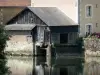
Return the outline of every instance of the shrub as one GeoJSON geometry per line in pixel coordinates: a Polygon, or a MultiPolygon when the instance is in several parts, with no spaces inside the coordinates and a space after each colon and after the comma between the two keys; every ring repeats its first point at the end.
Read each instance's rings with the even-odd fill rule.
{"type": "Polygon", "coordinates": [[[6,30],[5,30],[3,25],[0,25],[0,54],[4,53],[4,49],[6,45],[6,41],[9,40],[9,36],[7,34],[6,30]]]}
{"type": "Polygon", "coordinates": [[[4,51],[6,45],[6,41],[9,40],[9,36],[7,34],[6,30],[5,30],[3,25],[0,25],[0,75],[10,75],[11,73],[12,72],[8,69],[10,68],[6,66],[7,60],[5,56],[4,51]]]}

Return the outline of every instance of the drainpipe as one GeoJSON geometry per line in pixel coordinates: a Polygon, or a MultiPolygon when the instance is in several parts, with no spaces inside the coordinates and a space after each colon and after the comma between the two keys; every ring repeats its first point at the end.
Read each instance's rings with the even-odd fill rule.
{"type": "Polygon", "coordinates": [[[78,25],[79,23],[78,29],[79,35],[80,33],[80,0],[78,0],[78,25]]]}

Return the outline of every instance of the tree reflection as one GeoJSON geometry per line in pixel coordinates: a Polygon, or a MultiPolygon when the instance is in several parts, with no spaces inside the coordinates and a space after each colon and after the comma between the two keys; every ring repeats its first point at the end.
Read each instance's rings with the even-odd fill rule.
{"type": "Polygon", "coordinates": [[[10,75],[11,74],[11,70],[10,72],[9,67],[6,66],[7,60],[4,54],[1,54],[0,57],[0,75],[10,75]]]}

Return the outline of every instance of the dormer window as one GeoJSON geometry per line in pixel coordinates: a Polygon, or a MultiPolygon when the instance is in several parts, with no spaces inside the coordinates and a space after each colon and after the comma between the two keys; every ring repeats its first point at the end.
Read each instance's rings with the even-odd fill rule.
{"type": "Polygon", "coordinates": [[[93,10],[92,5],[87,5],[86,8],[86,17],[92,17],[93,12],[91,11],[93,10]]]}

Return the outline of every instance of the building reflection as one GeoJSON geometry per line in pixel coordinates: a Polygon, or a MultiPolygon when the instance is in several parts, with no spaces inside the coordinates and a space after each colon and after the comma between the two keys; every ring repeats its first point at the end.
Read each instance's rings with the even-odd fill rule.
{"type": "MultiPolygon", "coordinates": [[[[32,57],[8,57],[8,60],[6,65],[8,66],[10,71],[11,71],[11,74],[9,75],[32,75],[33,63],[32,57]]],[[[0,73],[0,75],[1,75],[1,74],[0,73]]]]}
{"type": "MultiPolygon", "coordinates": [[[[52,60],[50,65],[46,65],[48,64],[46,63],[40,67],[39,66],[37,66],[38,68],[36,71],[35,75],[83,75],[83,67],[84,59],[83,58],[75,57],[70,57],[66,56],[68,57],[65,56],[63,57],[55,57],[57,58],[53,57],[55,58],[52,57],[52,60]]],[[[41,65],[42,62],[43,64],[43,62],[38,60],[38,61],[38,65],[41,65]],[[39,63],[40,61],[41,63],[39,64],[39,63]]],[[[38,57],[40,60],[40,58],[42,59],[44,58],[38,57]]]]}
{"type": "Polygon", "coordinates": [[[100,58],[98,57],[90,57],[86,58],[84,66],[84,75],[100,75],[100,70],[99,72],[100,68],[100,58]]]}
{"type": "Polygon", "coordinates": [[[52,68],[52,74],[50,75],[82,75],[83,71],[82,73],[83,69],[83,64],[82,66],[83,60],[81,58],[67,57],[58,57],[60,58],[56,58],[52,66],[53,70],[52,68]]]}

